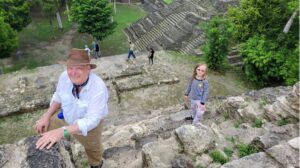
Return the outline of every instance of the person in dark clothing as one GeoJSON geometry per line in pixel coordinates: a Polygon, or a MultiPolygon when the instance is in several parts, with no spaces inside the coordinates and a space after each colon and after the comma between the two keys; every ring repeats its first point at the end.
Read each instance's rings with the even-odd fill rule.
{"type": "Polygon", "coordinates": [[[101,53],[100,49],[99,44],[98,42],[93,42],[93,44],[94,58],[96,59],[101,57],[101,53]]]}
{"type": "Polygon", "coordinates": [[[155,50],[154,52],[153,48],[150,48],[149,57],[148,55],[149,63],[149,65],[151,60],[152,64],[153,66],[153,61],[155,50]]]}

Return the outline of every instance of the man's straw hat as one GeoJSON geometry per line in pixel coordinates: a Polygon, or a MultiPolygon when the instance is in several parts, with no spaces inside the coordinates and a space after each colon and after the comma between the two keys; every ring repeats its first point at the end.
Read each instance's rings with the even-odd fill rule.
{"type": "Polygon", "coordinates": [[[95,64],[91,64],[90,61],[90,59],[86,51],[82,49],[80,49],[74,48],[70,50],[68,57],[69,58],[65,61],[59,62],[68,66],[69,65],[90,65],[91,69],[93,69],[97,67],[95,64]]]}

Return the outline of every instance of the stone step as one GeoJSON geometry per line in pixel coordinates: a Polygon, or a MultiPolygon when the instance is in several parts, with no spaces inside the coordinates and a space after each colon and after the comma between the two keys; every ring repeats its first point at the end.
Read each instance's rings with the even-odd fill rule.
{"type": "Polygon", "coordinates": [[[237,55],[229,55],[228,57],[227,55],[228,61],[230,64],[235,63],[241,62],[242,59],[241,56],[237,55]]]}
{"type": "Polygon", "coordinates": [[[239,62],[231,64],[232,66],[241,67],[243,66],[243,62],[239,62]]]}
{"type": "Polygon", "coordinates": [[[179,50],[180,52],[184,54],[188,54],[189,50],[190,52],[191,50],[196,48],[200,46],[203,42],[203,36],[201,35],[196,38],[192,40],[186,45],[180,49],[179,50]]]}
{"type": "Polygon", "coordinates": [[[124,31],[128,36],[130,39],[130,41],[135,42],[137,39],[137,37],[135,33],[131,28],[132,27],[128,27],[124,29],[124,31]]]}
{"type": "Polygon", "coordinates": [[[238,49],[232,49],[230,53],[228,54],[231,55],[238,55],[239,53],[238,49]]]}
{"type": "Polygon", "coordinates": [[[180,13],[174,14],[172,14],[169,16],[164,20],[154,27],[149,31],[140,37],[135,43],[135,44],[139,50],[148,47],[148,45],[154,41],[159,37],[163,35],[163,33],[168,31],[172,25],[173,26],[176,25],[180,20],[184,19],[186,12],[184,14],[180,13]]]}

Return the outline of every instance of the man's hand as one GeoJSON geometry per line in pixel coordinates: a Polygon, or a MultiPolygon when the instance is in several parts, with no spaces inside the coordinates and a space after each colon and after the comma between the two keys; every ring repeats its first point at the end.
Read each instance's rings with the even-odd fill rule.
{"type": "Polygon", "coordinates": [[[46,149],[49,149],[58,141],[64,136],[64,132],[63,128],[57,128],[59,129],[52,130],[48,132],[46,132],[42,134],[41,133],[41,138],[37,141],[36,146],[36,148],[41,150],[45,148],[46,146],[46,149]]]}
{"type": "Polygon", "coordinates": [[[41,134],[39,133],[43,133],[47,131],[49,125],[49,121],[50,119],[46,116],[42,116],[41,119],[38,120],[34,126],[34,130],[38,133],[41,134]]]}

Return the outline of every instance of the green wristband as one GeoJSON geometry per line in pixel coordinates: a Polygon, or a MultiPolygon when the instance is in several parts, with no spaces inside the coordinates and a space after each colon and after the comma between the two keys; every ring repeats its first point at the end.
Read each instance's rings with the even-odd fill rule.
{"type": "Polygon", "coordinates": [[[64,126],[63,125],[64,133],[64,137],[67,138],[69,137],[69,133],[66,127],[64,126]]]}

